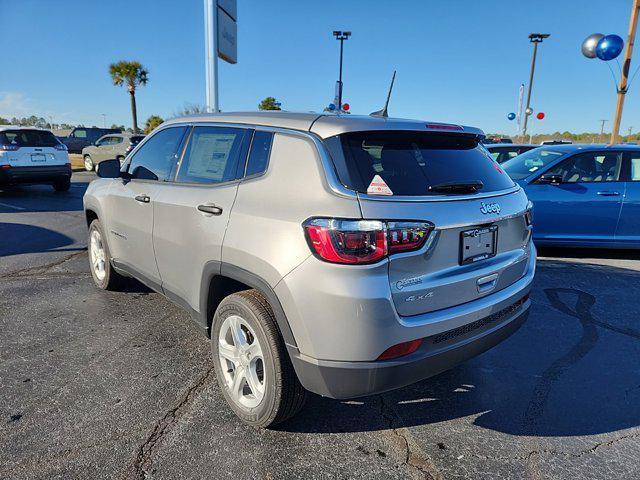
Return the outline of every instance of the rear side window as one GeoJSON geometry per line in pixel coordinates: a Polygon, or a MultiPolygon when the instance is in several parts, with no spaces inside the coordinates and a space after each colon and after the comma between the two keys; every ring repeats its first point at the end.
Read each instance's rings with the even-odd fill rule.
{"type": "Polygon", "coordinates": [[[242,129],[219,127],[195,127],[179,169],[176,181],[181,182],[210,184],[235,180],[237,164],[244,137],[246,131],[242,129]]]}
{"type": "Polygon", "coordinates": [[[19,147],[54,147],[60,143],[54,135],[50,132],[37,130],[20,129],[18,130],[7,130],[0,132],[0,144],[7,145],[16,145],[19,147]]]}
{"type": "Polygon", "coordinates": [[[414,196],[441,194],[441,192],[430,192],[429,188],[447,184],[459,184],[482,181],[482,187],[477,191],[488,192],[506,189],[514,185],[510,178],[501,170],[485,150],[479,146],[475,137],[458,134],[406,131],[368,131],[347,133],[330,138],[326,142],[334,160],[339,178],[346,187],[365,194],[369,186],[379,181],[373,177],[379,176],[389,188],[393,195],[414,196]]]}
{"type": "Polygon", "coordinates": [[[175,127],[161,130],[152,136],[136,153],[133,157],[129,166],[128,171],[133,178],[149,180],[167,180],[170,172],[176,160],[176,155],[186,128],[187,127],[175,127]]]}
{"type": "Polygon", "coordinates": [[[76,138],[86,138],[87,136],[87,130],[83,129],[77,129],[73,131],[70,136],[76,138]]]}
{"type": "Polygon", "coordinates": [[[266,169],[268,162],[274,133],[261,131],[255,131],[252,142],[245,176],[250,176],[263,173],[266,169]]]}

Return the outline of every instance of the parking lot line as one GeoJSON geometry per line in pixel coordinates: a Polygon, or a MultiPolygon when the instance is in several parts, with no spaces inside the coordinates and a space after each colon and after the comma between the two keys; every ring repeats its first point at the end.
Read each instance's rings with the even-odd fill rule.
{"type": "Polygon", "coordinates": [[[12,205],[3,203],[0,202],[0,206],[3,206],[17,210],[25,210],[25,208],[12,205]]]}

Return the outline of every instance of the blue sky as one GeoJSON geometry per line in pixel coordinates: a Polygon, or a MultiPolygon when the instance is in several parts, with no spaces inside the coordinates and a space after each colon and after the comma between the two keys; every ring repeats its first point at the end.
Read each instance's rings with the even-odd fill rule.
{"type": "MultiPolygon", "coordinates": [[[[518,86],[528,78],[532,48],[526,36],[531,32],[552,33],[540,48],[532,101],[533,110],[546,112],[547,119],[533,122],[533,132],[599,130],[599,118],[609,119],[609,130],[615,106],[615,92],[610,72],[604,62],[585,59],[580,53],[580,43],[590,32],[615,33],[626,39],[631,0],[588,2],[581,0],[548,0],[364,1],[238,0],[239,64],[230,65],[220,61],[220,103],[223,110],[254,110],[264,96],[275,96],[288,111],[319,111],[332,100],[338,69],[338,44],[330,33],[335,29],[352,30],[353,36],[345,43],[344,97],[355,113],[368,113],[381,107],[393,69],[398,71],[390,108],[391,115],[476,125],[490,132],[514,133],[516,125],[505,116],[516,109],[518,86]]],[[[140,124],[152,113],[168,117],[186,103],[204,104],[203,0],[111,0],[104,2],[81,0],[0,0],[0,35],[3,53],[0,80],[0,116],[36,114],[62,122],[102,125],[102,112],[108,123],[131,124],[127,90],[113,86],[108,75],[108,64],[121,59],[141,61],[150,71],[150,83],[137,93],[140,124]]],[[[626,101],[622,129],[640,130],[640,74],[626,101]]],[[[634,66],[640,65],[640,53],[636,52],[634,66]]]]}

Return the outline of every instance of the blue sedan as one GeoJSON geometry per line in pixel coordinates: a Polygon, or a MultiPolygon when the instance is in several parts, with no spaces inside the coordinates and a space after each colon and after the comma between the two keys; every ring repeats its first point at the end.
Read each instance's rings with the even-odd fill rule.
{"type": "Polygon", "coordinates": [[[512,178],[524,188],[529,198],[534,204],[534,240],[538,245],[632,248],[640,248],[640,147],[631,145],[582,145],[573,144],[543,146],[527,152],[500,165],[512,178]]]}

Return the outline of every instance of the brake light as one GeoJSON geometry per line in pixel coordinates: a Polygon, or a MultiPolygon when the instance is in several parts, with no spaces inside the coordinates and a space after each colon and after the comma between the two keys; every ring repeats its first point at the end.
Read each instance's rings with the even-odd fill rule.
{"type": "Polygon", "coordinates": [[[19,145],[7,144],[0,144],[0,151],[16,151],[20,148],[19,145]]]}
{"type": "Polygon", "coordinates": [[[306,221],[303,225],[308,243],[313,253],[321,259],[332,263],[351,264],[365,264],[374,263],[386,257],[390,254],[415,250],[422,248],[434,226],[427,222],[385,222],[377,220],[354,220],[318,218],[306,221]]]}
{"type": "Polygon", "coordinates": [[[384,351],[378,358],[377,361],[384,360],[388,360],[393,359],[404,356],[410,354],[414,352],[421,346],[423,342],[422,338],[410,341],[401,343],[393,346],[384,351]]]}
{"type": "Polygon", "coordinates": [[[304,224],[307,240],[313,252],[322,259],[332,263],[353,264],[375,263],[387,255],[387,244],[384,225],[381,221],[325,219],[312,219],[304,224]]]}
{"type": "Polygon", "coordinates": [[[66,145],[62,143],[59,143],[54,146],[54,147],[56,150],[63,151],[67,151],[68,149],[66,145]]]}
{"type": "Polygon", "coordinates": [[[439,130],[456,131],[463,131],[464,129],[463,127],[459,125],[450,124],[428,123],[430,124],[426,124],[426,128],[431,129],[439,130]]]}

